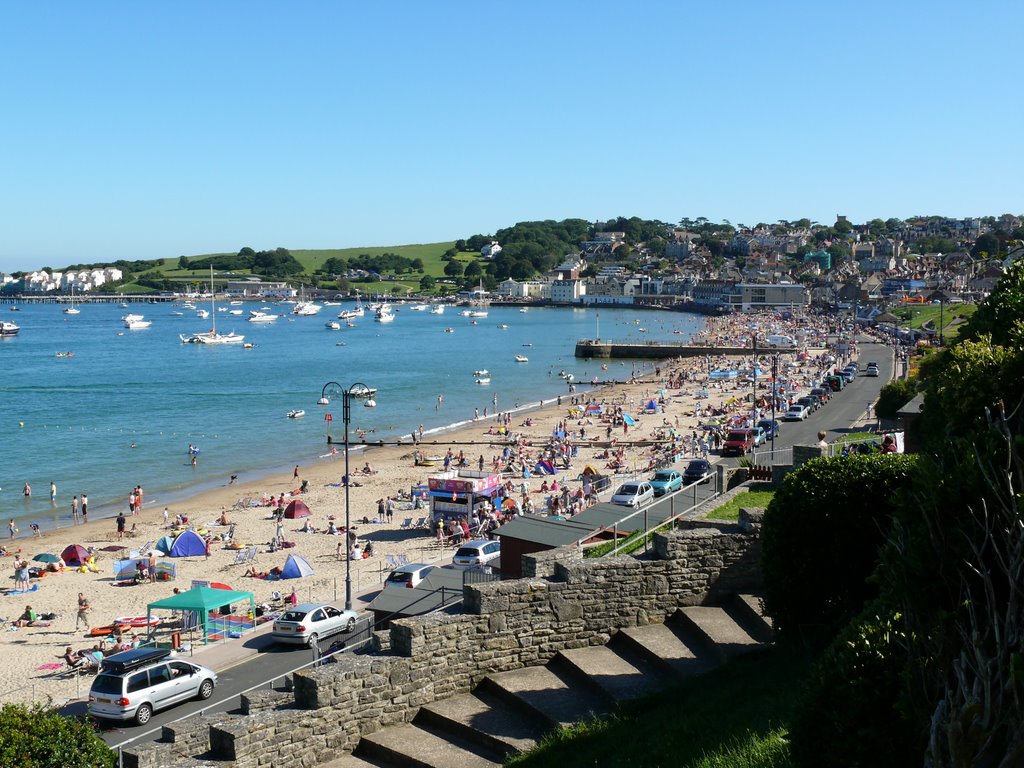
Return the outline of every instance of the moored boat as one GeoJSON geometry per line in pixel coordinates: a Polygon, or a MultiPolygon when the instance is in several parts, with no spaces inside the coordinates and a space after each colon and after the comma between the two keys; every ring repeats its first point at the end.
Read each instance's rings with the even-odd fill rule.
{"type": "Polygon", "coordinates": [[[21,327],[12,322],[0,321],[0,337],[9,337],[17,335],[21,327]]]}

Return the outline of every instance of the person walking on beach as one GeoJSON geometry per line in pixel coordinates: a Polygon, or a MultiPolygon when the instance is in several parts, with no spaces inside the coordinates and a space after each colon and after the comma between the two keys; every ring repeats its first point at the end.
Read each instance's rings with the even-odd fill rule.
{"type": "Polygon", "coordinates": [[[169,528],[169,510],[166,506],[163,511],[163,524],[164,522],[163,528],[169,528]]]}
{"type": "Polygon", "coordinates": [[[134,488],[130,493],[128,499],[128,503],[130,515],[134,516],[136,514],[135,503],[135,493],[134,488]]]}
{"type": "Polygon", "coordinates": [[[76,617],[76,623],[75,630],[78,630],[80,622],[84,623],[86,629],[90,629],[90,625],[88,619],[87,614],[90,609],[89,603],[83,592],[78,592],[78,605],[76,617]]]}
{"type": "Polygon", "coordinates": [[[13,517],[9,522],[9,526],[10,540],[14,538],[17,531],[13,517]]]}
{"type": "Polygon", "coordinates": [[[143,499],[144,493],[143,489],[140,484],[135,487],[136,510],[139,515],[143,508],[143,499]]]}
{"type": "Polygon", "coordinates": [[[117,515],[116,521],[118,540],[123,540],[125,530],[126,520],[122,512],[117,515]]]}
{"type": "Polygon", "coordinates": [[[87,523],[88,505],[88,497],[84,492],[81,496],[81,504],[82,520],[83,524],[87,523]]]}
{"type": "Polygon", "coordinates": [[[393,519],[394,511],[396,505],[392,496],[388,496],[385,502],[385,512],[387,521],[390,525],[393,519]]]}
{"type": "Polygon", "coordinates": [[[74,524],[77,524],[79,520],[79,504],[77,495],[73,497],[71,504],[71,509],[73,521],[74,524]]]}
{"type": "Polygon", "coordinates": [[[293,480],[298,480],[300,472],[300,468],[299,465],[295,465],[295,467],[293,473],[293,480]]]}

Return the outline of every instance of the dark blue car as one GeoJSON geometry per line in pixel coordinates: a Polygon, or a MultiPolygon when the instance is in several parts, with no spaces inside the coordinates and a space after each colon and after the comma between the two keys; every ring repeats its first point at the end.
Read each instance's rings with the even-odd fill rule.
{"type": "Polygon", "coordinates": [[[756,424],[763,429],[767,440],[771,440],[779,435],[780,427],[778,420],[768,419],[762,419],[756,424]]]}

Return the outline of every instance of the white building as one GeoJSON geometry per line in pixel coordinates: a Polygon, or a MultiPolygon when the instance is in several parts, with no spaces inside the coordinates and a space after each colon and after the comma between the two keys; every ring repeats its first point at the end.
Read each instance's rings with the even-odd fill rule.
{"type": "Polygon", "coordinates": [[[491,241],[491,242],[483,246],[480,251],[481,258],[489,259],[493,259],[496,255],[502,251],[502,248],[497,241],[491,241]]]}
{"type": "Polygon", "coordinates": [[[586,285],[580,280],[555,280],[550,285],[550,298],[553,303],[569,303],[574,304],[579,303],[582,297],[586,295],[586,285]]]}

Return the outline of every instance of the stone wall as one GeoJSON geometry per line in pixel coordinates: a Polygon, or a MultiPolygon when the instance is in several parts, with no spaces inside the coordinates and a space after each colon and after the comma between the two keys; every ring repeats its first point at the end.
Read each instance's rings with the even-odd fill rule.
{"type": "Polygon", "coordinates": [[[619,628],[662,621],[679,607],[715,601],[735,592],[759,587],[759,545],[751,527],[701,521],[670,532],[654,534],[653,552],[645,559],[626,556],[585,559],[569,548],[524,556],[524,571],[532,575],[522,579],[466,585],[463,613],[446,612],[394,621],[387,642],[382,636],[376,646],[391,650],[367,655],[341,655],[336,662],[295,674],[294,693],[259,691],[247,696],[242,706],[247,715],[221,715],[208,724],[208,740],[189,730],[190,752],[181,740],[170,750],[137,749],[131,764],[146,768],[194,765],[193,757],[232,762],[236,768],[308,766],[354,749],[361,736],[391,725],[411,721],[422,705],[472,690],[488,674],[545,663],[560,650],[606,643],[619,628]]]}

